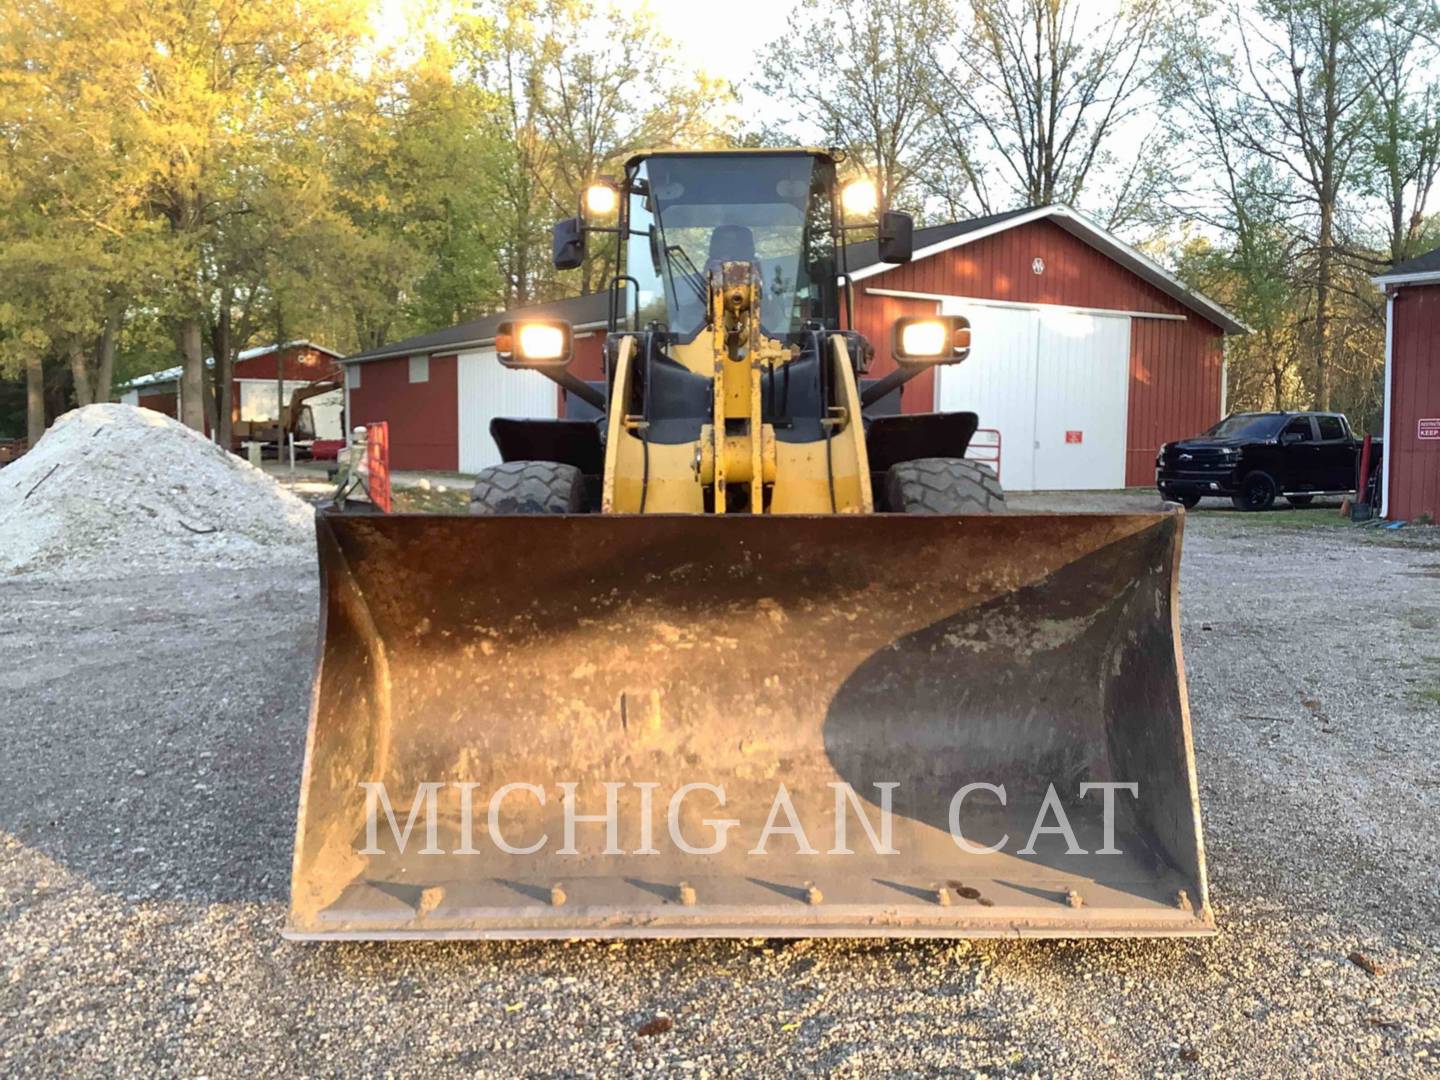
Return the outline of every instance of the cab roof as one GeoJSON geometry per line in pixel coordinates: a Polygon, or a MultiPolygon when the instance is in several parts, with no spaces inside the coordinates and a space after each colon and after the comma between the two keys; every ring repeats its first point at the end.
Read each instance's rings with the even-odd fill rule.
{"type": "Polygon", "coordinates": [[[807,156],[824,158],[839,163],[844,155],[832,148],[798,146],[794,147],[741,147],[696,149],[678,148],[641,150],[626,160],[626,169],[644,160],[659,157],[719,157],[751,155],[766,156],[807,156]]]}

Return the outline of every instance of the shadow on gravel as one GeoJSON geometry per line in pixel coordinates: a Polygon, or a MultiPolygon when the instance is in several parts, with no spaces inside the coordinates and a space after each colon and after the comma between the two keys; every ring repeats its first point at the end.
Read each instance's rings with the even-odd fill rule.
{"type": "Polygon", "coordinates": [[[316,589],[302,566],[269,571],[221,571],[115,582],[0,584],[0,638],[9,662],[0,671],[0,688],[8,706],[0,715],[5,781],[0,786],[0,828],[98,888],[127,898],[213,902],[282,900],[286,896],[315,641],[316,589]]]}

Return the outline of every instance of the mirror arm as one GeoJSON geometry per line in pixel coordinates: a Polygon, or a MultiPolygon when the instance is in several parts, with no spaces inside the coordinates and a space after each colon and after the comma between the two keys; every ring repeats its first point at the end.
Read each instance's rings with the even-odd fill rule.
{"type": "Polygon", "coordinates": [[[590,385],[573,374],[566,368],[535,368],[562,388],[598,410],[603,414],[608,413],[608,399],[604,391],[590,385]]]}
{"type": "Polygon", "coordinates": [[[916,366],[899,366],[894,370],[861,391],[860,400],[862,410],[878,402],[894,390],[902,386],[923,372],[929,365],[918,365],[916,366]]]}

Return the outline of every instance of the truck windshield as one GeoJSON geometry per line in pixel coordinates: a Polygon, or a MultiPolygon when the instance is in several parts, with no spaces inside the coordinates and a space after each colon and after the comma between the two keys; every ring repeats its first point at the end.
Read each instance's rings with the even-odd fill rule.
{"type": "Polygon", "coordinates": [[[705,324],[708,271],[725,262],[749,262],[757,266],[762,284],[761,327],[766,334],[779,338],[815,318],[833,325],[837,311],[836,266],[830,201],[834,166],[826,160],[802,154],[747,155],[661,156],[644,160],[635,177],[644,193],[630,195],[626,272],[638,282],[640,327],[653,321],[663,323],[682,340],[691,340],[705,324]]]}
{"type": "Polygon", "coordinates": [[[1226,418],[1206,432],[1206,435],[1230,438],[1252,438],[1259,439],[1275,437],[1286,418],[1283,414],[1235,414],[1226,418]]]}

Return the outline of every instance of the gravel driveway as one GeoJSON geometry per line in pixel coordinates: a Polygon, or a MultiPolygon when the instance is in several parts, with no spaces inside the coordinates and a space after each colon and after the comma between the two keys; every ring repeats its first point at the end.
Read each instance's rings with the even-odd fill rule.
{"type": "Polygon", "coordinates": [[[281,939],[315,627],[316,583],[295,569],[194,573],[94,585],[0,584],[0,1073],[13,1074],[505,1074],[669,1071],[717,1074],[808,1071],[1148,1076],[1437,1075],[1440,1046],[1440,539],[1331,526],[1320,515],[1247,515],[1204,510],[1189,517],[1183,573],[1183,621],[1218,937],[1204,941],[1064,942],[745,941],[363,945],[298,945],[281,939]]]}

